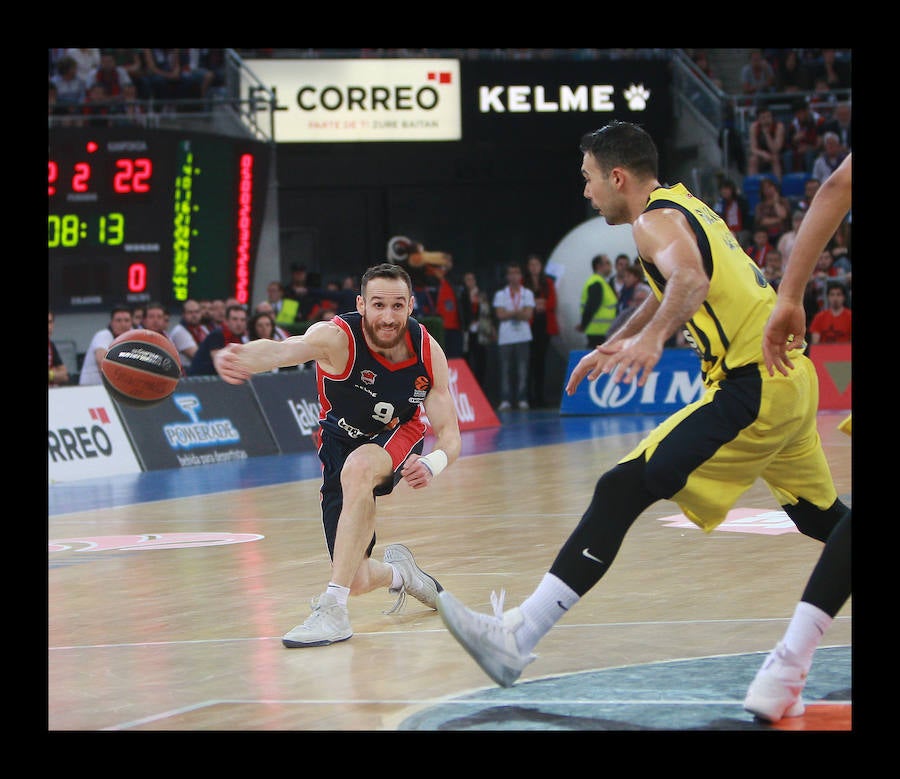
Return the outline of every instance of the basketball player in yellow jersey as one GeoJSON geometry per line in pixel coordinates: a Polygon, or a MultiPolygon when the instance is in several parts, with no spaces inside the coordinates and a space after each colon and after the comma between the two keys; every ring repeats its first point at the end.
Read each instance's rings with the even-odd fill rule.
{"type": "MultiPolygon", "coordinates": [[[[438,610],[451,633],[492,679],[504,686],[511,686],[534,657],[530,650],[608,571],[630,526],[647,507],[662,499],[674,500],[691,520],[708,533],[722,522],[741,494],[761,477],[802,533],[823,542],[849,509],[838,499],[816,428],[818,377],[799,340],[788,354],[796,369],[770,376],[762,360],[762,332],[776,301],[776,294],[715,212],[681,186],[665,187],[658,181],[658,152],[646,131],[631,123],[615,122],[581,139],[584,195],[611,225],[631,224],[638,254],[654,292],[613,336],[580,360],[569,379],[565,390],[571,395],[583,379],[609,373],[613,381],[645,383],[663,353],[665,342],[682,326],[700,355],[706,388],[703,397],[670,416],[597,482],[591,503],[533,593],[518,607],[503,612],[503,595],[493,597],[495,615],[482,614],[467,608],[445,589],[437,598],[438,610]]],[[[787,707],[802,706],[798,689],[787,707]]]]}

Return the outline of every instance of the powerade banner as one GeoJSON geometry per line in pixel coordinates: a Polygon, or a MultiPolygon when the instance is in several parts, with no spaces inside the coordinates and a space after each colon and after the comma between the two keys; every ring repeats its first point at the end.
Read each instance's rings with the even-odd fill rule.
{"type": "Polygon", "coordinates": [[[145,471],[166,469],[244,460],[250,457],[279,454],[279,450],[260,408],[250,384],[227,385],[216,376],[182,379],[172,395],[157,405],[147,408],[138,408],[117,404],[119,412],[134,443],[134,448],[145,471]]]}
{"type": "MultiPolygon", "coordinates": [[[[705,389],[700,370],[700,359],[692,349],[666,349],[662,357],[643,387],[638,387],[636,383],[611,382],[609,375],[602,375],[595,381],[583,380],[574,395],[569,396],[564,393],[560,411],[561,415],[616,414],[650,414],[671,413],[700,398],[705,389]]],[[[588,350],[570,351],[566,382],[579,361],[588,350]]]]}

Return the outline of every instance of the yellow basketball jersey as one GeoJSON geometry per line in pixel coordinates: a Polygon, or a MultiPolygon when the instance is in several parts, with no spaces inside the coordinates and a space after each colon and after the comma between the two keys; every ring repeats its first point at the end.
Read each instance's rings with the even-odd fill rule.
{"type": "MultiPolygon", "coordinates": [[[[686,324],[686,339],[700,354],[703,378],[708,383],[725,378],[730,370],[762,361],[762,332],[776,300],[775,291],[767,282],[762,271],[745,252],[723,220],[706,204],[694,196],[681,184],[669,187],[660,187],[652,192],[645,211],[661,208],[673,208],[683,212],[695,234],[710,286],[706,299],[696,313],[686,324]]],[[[661,300],[667,281],[653,263],[638,257],[656,297],[661,300]]]]}

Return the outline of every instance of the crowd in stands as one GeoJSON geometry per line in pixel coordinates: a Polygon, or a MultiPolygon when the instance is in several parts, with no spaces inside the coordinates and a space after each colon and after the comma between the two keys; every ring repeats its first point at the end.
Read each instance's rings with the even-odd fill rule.
{"type": "Polygon", "coordinates": [[[49,114],[65,126],[116,126],[143,123],[149,111],[170,114],[178,110],[194,110],[225,87],[225,49],[219,48],[103,48],[49,48],[49,114]]]}

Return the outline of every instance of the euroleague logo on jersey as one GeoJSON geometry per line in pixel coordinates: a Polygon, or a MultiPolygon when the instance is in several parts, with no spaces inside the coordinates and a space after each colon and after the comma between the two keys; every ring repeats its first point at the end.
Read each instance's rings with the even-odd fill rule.
{"type": "Polygon", "coordinates": [[[414,381],[414,388],[413,397],[408,398],[408,402],[412,403],[421,404],[428,392],[431,386],[430,380],[428,376],[419,376],[414,381]]]}

